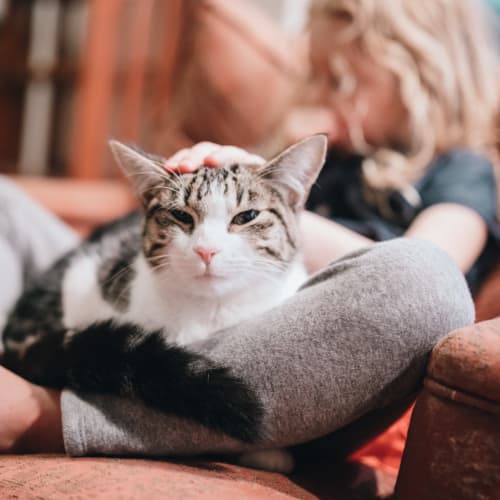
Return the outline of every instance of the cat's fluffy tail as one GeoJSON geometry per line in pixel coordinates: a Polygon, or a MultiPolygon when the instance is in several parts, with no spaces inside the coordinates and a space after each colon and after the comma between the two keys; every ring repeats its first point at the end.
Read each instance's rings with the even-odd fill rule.
{"type": "Polygon", "coordinates": [[[204,357],[177,346],[167,344],[159,331],[146,332],[134,324],[116,324],[111,321],[95,323],[67,339],[65,348],[68,383],[71,388],[92,392],[105,392],[139,399],[148,405],[161,411],[194,420],[213,430],[225,433],[242,441],[255,443],[259,439],[263,410],[255,394],[243,381],[232,375],[227,368],[221,367],[204,357]]]}

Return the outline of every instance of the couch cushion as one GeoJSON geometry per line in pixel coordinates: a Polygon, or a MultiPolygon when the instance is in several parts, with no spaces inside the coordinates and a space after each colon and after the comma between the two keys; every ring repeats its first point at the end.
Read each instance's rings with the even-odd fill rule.
{"type": "MultiPolygon", "coordinates": [[[[461,391],[469,395],[482,398],[493,403],[500,403],[500,318],[499,318],[460,329],[452,333],[439,342],[433,350],[428,367],[429,378],[452,389],[461,391]]],[[[500,412],[500,405],[497,410],[500,412]]]]}
{"type": "Polygon", "coordinates": [[[297,498],[304,499],[329,498],[333,500],[346,500],[354,498],[374,499],[392,492],[396,478],[357,464],[312,466],[290,477],[273,473],[248,469],[220,462],[199,461],[173,462],[154,460],[107,458],[68,458],[56,455],[14,455],[0,457],[0,498],[40,498],[145,499],[167,498],[172,499],[232,499],[236,498],[255,499],[286,499],[297,498]]]}

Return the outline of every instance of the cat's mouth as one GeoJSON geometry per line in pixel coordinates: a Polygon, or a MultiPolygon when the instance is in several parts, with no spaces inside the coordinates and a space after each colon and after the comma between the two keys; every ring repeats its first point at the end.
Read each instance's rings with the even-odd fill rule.
{"type": "Polygon", "coordinates": [[[203,282],[209,282],[220,281],[224,279],[224,276],[218,274],[212,273],[214,272],[209,269],[208,269],[202,274],[194,277],[196,279],[203,282]]]}

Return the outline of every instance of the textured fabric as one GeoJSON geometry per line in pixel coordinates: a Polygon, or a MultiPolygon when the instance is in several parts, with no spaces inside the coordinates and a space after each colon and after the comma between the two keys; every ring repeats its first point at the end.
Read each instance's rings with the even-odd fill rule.
{"type": "Polygon", "coordinates": [[[458,330],[441,341],[434,349],[428,365],[424,388],[416,404],[394,499],[407,500],[434,499],[498,499],[500,490],[500,317],[458,330]]]}
{"type": "Polygon", "coordinates": [[[374,500],[387,497],[394,490],[395,476],[375,470],[361,464],[337,464],[313,465],[296,472],[290,477],[265,471],[258,471],[222,462],[188,459],[173,462],[132,459],[94,457],[76,460],[58,455],[2,455],[0,459],[0,498],[5,499],[29,499],[156,500],[237,500],[315,500],[319,498],[333,500],[374,500]]]}
{"type": "Polygon", "coordinates": [[[474,293],[499,259],[500,251],[500,226],[496,217],[497,203],[496,184],[492,164],[487,158],[468,150],[457,149],[437,157],[428,168],[426,175],[414,185],[418,200],[414,200],[397,191],[390,194],[387,207],[391,212],[391,217],[381,214],[365,200],[362,190],[361,171],[361,157],[340,155],[332,151],[309,198],[307,207],[348,227],[377,241],[381,241],[401,236],[421,211],[433,205],[441,203],[455,203],[475,210],[485,221],[489,230],[489,240],[484,250],[466,276],[469,285],[474,293]]]}
{"type": "MultiPolygon", "coordinates": [[[[451,330],[472,323],[474,318],[473,304],[463,276],[447,255],[429,243],[410,239],[396,239],[350,255],[336,262],[312,278],[305,287],[284,304],[252,320],[221,332],[215,338],[196,344],[197,351],[229,368],[253,388],[265,408],[264,423],[266,436],[260,446],[285,446],[312,440],[346,426],[362,416],[395,405],[417,389],[423,375],[428,354],[436,342],[451,330]]],[[[179,455],[218,452],[238,452],[244,449],[243,444],[212,432],[192,422],[154,412],[133,401],[99,395],[79,394],[65,391],[62,398],[63,422],[66,451],[71,455],[101,454],[152,455],[179,455]]]]}
{"type": "MultiPolygon", "coordinates": [[[[23,271],[20,258],[8,240],[0,238],[0,260],[2,267],[6,271],[2,277],[2,291],[0,295],[0,331],[4,327],[7,317],[9,311],[15,302],[22,290],[23,286],[23,271]]],[[[2,344],[0,338],[0,352],[2,352],[2,344]]]]}

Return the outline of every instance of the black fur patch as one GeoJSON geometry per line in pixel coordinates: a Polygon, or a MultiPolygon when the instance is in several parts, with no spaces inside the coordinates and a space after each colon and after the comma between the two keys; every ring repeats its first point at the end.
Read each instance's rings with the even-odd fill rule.
{"type": "Polygon", "coordinates": [[[292,249],[296,249],[297,245],[291,235],[287,224],[284,219],[284,217],[280,212],[280,211],[274,208],[269,208],[268,211],[273,214],[276,218],[281,224],[284,230],[287,240],[288,243],[292,249]]]}
{"type": "Polygon", "coordinates": [[[73,252],[58,261],[50,271],[44,273],[33,281],[15,305],[3,332],[3,339],[5,346],[5,351],[2,360],[2,365],[34,383],[56,387],[63,387],[65,382],[65,370],[62,352],[62,344],[66,331],[62,321],[61,281],[73,254],[73,252]],[[34,340],[21,356],[20,350],[11,347],[11,341],[16,344],[24,344],[29,340],[34,340]]]}
{"type": "Polygon", "coordinates": [[[263,251],[275,259],[283,261],[283,259],[279,252],[271,247],[269,246],[262,246],[264,247],[259,247],[258,249],[263,251]]]}
{"type": "Polygon", "coordinates": [[[101,294],[103,298],[121,312],[127,310],[130,298],[130,284],[136,274],[130,265],[139,252],[141,243],[141,232],[143,216],[140,212],[133,212],[127,216],[96,230],[90,237],[90,241],[94,241],[99,244],[96,248],[100,256],[100,263],[98,271],[98,278],[101,289],[101,294]]]}
{"type": "Polygon", "coordinates": [[[96,323],[75,335],[67,342],[65,354],[67,360],[69,385],[78,390],[116,394],[140,399],[148,405],[161,411],[194,420],[213,430],[224,433],[245,442],[254,442],[258,439],[263,410],[255,394],[244,382],[231,374],[228,369],[217,365],[204,357],[177,346],[166,344],[160,331],[146,333],[134,324],[116,324],[110,321],[96,323]]]}
{"type": "MultiPolygon", "coordinates": [[[[140,233],[143,216],[140,212],[134,212],[111,223],[96,228],[87,240],[78,248],[59,259],[50,269],[36,278],[28,285],[12,311],[3,332],[5,350],[2,360],[3,365],[34,383],[61,388],[66,384],[66,369],[62,346],[67,332],[63,324],[62,297],[62,285],[64,274],[75,256],[88,252],[99,252],[104,262],[108,263],[108,272],[103,275],[112,275],[114,265],[125,259],[124,253],[130,254],[137,253],[140,242],[140,233]],[[23,350],[22,344],[30,346],[23,350]]],[[[119,289],[123,291],[125,277],[121,280],[119,289]]],[[[114,292],[119,292],[115,287],[114,292]]]]}

